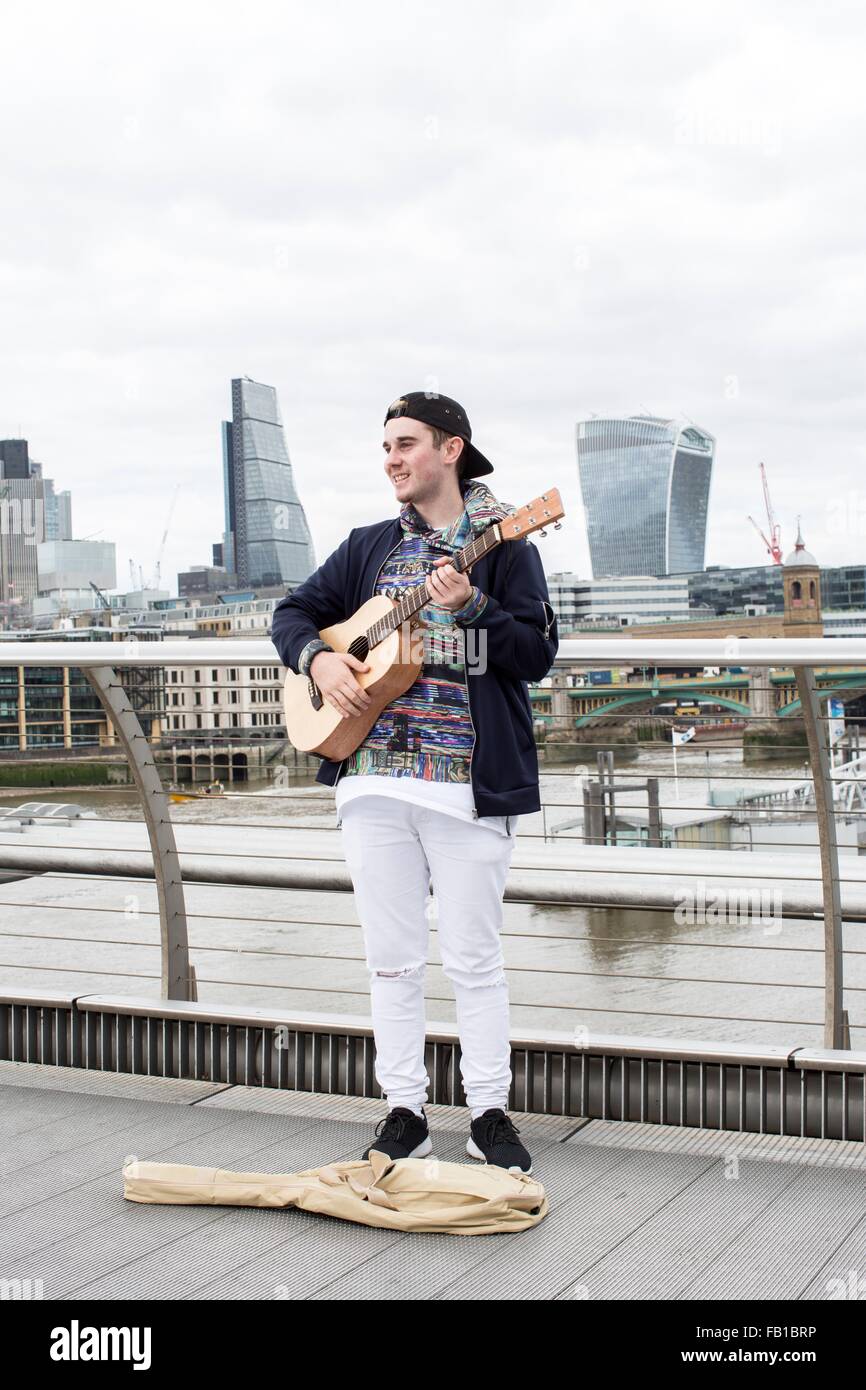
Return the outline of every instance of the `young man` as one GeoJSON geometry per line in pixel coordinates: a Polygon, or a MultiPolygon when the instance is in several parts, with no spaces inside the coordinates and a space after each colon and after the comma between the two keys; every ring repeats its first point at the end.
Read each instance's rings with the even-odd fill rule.
{"type": "Polygon", "coordinates": [[[505,542],[477,561],[468,574],[454,569],[449,557],[514,509],[475,479],[494,470],[473,444],[465,409],[449,397],[414,391],[392,403],[385,416],[384,468],[400,506],[399,518],[354,529],[317,571],[275,607],[270,634],[285,666],[312,679],[323,697],[346,718],[363,711],[370,701],[354,675],[367,666],[349,654],[333,652],[318,631],[346,619],[376,592],[397,598],[408,588],[426,583],[432,601],[423,608],[423,667],[412,687],[387,705],[355,752],[340,762],[323,759],[315,780],[334,786],[338,820],[364,937],[376,1055],[376,1077],[390,1108],[372,1146],[394,1158],[428,1154],[432,1149],[426,1115],[424,976],[428,949],[427,895],[432,880],[443,969],[454,987],[463,1084],[471,1114],[468,1154],[517,1171],[531,1172],[531,1159],[506,1111],[512,1081],[508,990],[500,939],[503,892],[516,837],[516,816],[540,809],[537,759],[527,682],[547,675],[558,649],[558,633],[538,550],[527,538],[505,542]]]}

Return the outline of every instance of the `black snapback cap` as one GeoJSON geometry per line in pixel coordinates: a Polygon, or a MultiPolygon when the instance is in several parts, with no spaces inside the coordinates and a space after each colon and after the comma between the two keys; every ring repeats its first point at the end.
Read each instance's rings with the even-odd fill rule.
{"type": "Polygon", "coordinates": [[[456,401],[444,395],[420,391],[407,393],[393,401],[388,408],[384,423],[393,418],[407,417],[428,425],[443,429],[465,441],[461,457],[465,460],[463,477],[475,477],[492,473],[493,465],[471,442],[472,431],[465,409],[456,401]]]}

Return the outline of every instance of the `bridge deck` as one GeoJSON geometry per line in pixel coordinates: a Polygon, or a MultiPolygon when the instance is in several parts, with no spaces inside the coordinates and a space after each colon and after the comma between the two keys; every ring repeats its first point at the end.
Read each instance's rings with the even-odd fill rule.
{"type": "MultiPolygon", "coordinates": [[[[236,1169],[289,1172],[359,1155],[384,1112],[384,1102],[107,1074],[0,1062],[0,1264],[3,1279],[42,1280],[45,1300],[426,1299],[829,1299],[832,1283],[866,1266],[866,1145],[514,1114],[551,1202],[550,1214],[538,1227],[511,1237],[399,1234],[294,1210],[137,1205],[123,1200],[121,1166],[126,1156],[210,1164],[236,1169]]],[[[465,1162],[466,1110],[435,1106],[429,1108],[436,1155],[465,1162]]]]}

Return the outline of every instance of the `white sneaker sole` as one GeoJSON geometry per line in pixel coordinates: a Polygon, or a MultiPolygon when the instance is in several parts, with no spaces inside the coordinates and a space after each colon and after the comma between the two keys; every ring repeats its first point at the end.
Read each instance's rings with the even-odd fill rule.
{"type": "MultiPolygon", "coordinates": [[[[466,1151],[469,1155],[482,1161],[488,1163],[487,1158],[472,1138],[470,1137],[467,1143],[466,1151]]],[[[506,1171],[518,1173],[525,1173],[528,1175],[532,1173],[532,1163],[528,1169],[524,1169],[517,1165],[510,1166],[506,1171]]],[[[502,1166],[500,1165],[491,1165],[494,1166],[502,1166]]]]}
{"type": "MultiPolygon", "coordinates": [[[[433,1148],[431,1135],[429,1135],[413,1150],[406,1157],[423,1157],[431,1153],[433,1148]]],[[[370,1148],[376,1148],[375,1144],[370,1146],[370,1148]]]]}

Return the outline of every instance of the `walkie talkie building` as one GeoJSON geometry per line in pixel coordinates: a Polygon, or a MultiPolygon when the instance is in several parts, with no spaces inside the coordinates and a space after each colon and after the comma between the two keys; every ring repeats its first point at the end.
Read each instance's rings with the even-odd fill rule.
{"type": "Polygon", "coordinates": [[[301,584],[316,568],[314,548],[305,513],[296,490],[275,388],[246,378],[232,380],[233,420],[223,424],[224,497],[226,518],[223,546],[223,563],[244,585],[281,587],[301,584]]]}
{"type": "Polygon", "coordinates": [[[706,431],[688,423],[644,415],[586,420],[577,424],[577,450],[580,485],[586,517],[593,577],[656,576],[701,571],[704,567],[707,515],[716,439],[706,431]]]}

